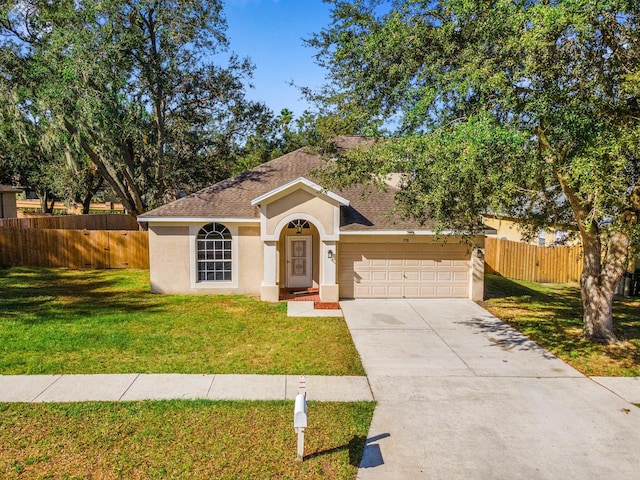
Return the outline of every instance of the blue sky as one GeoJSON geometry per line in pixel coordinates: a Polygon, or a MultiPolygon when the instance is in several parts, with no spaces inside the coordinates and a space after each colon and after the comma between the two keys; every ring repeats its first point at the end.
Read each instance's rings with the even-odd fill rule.
{"type": "Polygon", "coordinates": [[[309,106],[301,98],[300,92],[294,87],[287,85],[292,81],[299,86],[317,87],[323,84],[326,72],[314,63],[315,50],[303,44],[303,39],[329,25],[331,5],[318,0],[226,0],[224,10],[228,25],[227,35],[230,42],[230,50],[242,57],[249,56],[256,67],[252,83],[256,86],[246,93],[250,99],[264,101],[277,115],[284,107],[292,110],[297,118],[309,106]]]}

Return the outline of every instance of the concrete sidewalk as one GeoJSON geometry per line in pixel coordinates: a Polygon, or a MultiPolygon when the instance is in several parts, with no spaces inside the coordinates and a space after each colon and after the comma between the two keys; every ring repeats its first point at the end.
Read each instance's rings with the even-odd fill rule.
{"type": "Polygon", "coordinates": [[[589,377],[594,381],[601,385],[630,403],[636,404],[640,404],[640,377],[589,377]]]}
{"type": "MultiPolygon", "coordinates": [[[[299,376],[281,375],[194,375],[172,374],[98,374],[96,375],[28,375],[0,376],[0,402],[65,402],[88,401],[121,401],[175,399],[251,400],[293,400],[298,392],[299,376]]],[[[309,401],[328,401],[345,402],[374,400],[366,377],[306,376],[306,390],[309,401]]]]}
{"type": "Polygon", "coordinates": [[[344,315],[368,376],[377,404],[358,476],[360,480],[429,479],[472,479],[476,480],[581,478],[588,479],[618,479],[637,478],[640,464],[636,446],[640,443],[640,410],[624,399],[633,399],[633,392],[621,392],[630,382],[597,379],[601,384],[583,375],[496,318],[469,300],[435,299],[431,300],[358,300],[341,302],[344,315]]]}

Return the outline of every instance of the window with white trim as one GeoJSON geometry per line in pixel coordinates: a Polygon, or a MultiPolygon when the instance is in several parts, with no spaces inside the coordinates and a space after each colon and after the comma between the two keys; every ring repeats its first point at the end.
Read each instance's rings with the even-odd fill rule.
{"type": "Polygon", "coordinates": [[[203,226],[198,233],[197,240],[197,277],[198,281],[222,281],[227,282],[232,281],[232,237],[228,228],[222,224],[214,223],[203,226]]]}

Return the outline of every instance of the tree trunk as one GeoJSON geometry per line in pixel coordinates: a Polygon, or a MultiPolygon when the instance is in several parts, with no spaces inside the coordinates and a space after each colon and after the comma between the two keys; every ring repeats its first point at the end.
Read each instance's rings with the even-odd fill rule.
{"type": "Polygon", "coordinates": [[[38,193],[40,199],[41,209],[42,213],[48,213],[52,214],[54,210],[54,206],[56,201],[52,194],[51,196],[48,191],[42,191],[38,193]]]}
{"type": "Polygon", "coordinates": [[[601,277],[597,275],[591,275],[583,273],[581,280],[581,289],[584,312],[583,320],[584,324],[583,335],[587,338],[594,341],[607,344],[618,341],[613,332],[612,306],[614,293],[614,289],[602,285],[601,277]]]}
{"type": "MultiPolygon", "coordinates": [[[[133,180],[126,167],[122,169],[122,175],[125,179],[120,178],[117,170],[113,164],[109,163],[109,159],[103,159],[91,146],[87,140],[80,138],[80,146],[89,158],[99,174],[107,182],[118,197],[125,208],[128,214],[134,217],[146,211],[138,187],[133,180]]],[[[72,122],[67,118],[63,118],[65,127],[71,135],[78,135],[78,130],[72,122]]],[[[121,149],[122,157],[128,165],[133,165],[131,158],[127,159],[130,153],[124,147],[121,149]]]]}
{"type": "Polygon", "coordinates": [[[93,193],[88,193],[82,200],[82,214],[85,215],[90,213],[90,210],[91,202],[93,198],[93,193]]]}
{"type": "Polygon", "coordinates": [[[583,247],[584,251],[583,268],[581,279],[581,290],[584,312],[583,316],[584,324],[583,335],[590,340],[607,344],[616,343],[617,339],[613,331],[612,307],[616,284],[620,279],[625,271],[630,239],[622,233],[616,233],[609,238],[606,250],[602,249],[600,235],[583,235],[583,247]]]}
{"type": "Polygon", "coordinates": [[[86,172],[85,182],[87,190],[83,197],[82,195],[80,198],[82,206],[82,214],[89,214],[92,200],[94,196],[101,187],[103,182],[103,178],[96,172],[86,172]]]}

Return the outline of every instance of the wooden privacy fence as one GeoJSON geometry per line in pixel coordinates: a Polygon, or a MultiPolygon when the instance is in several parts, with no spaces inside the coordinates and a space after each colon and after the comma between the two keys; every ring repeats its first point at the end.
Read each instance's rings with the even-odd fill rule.
{"type": "Polygon", "coordinates": [[[562,283],[579,281],[582,270],[582,246],[563,246],[541,247],[524,243],[504,240],[488,237],[485,241],[485,273],[495,273],[508,278],[545,283],[562,283]]]}
{"type": "Polygon", "coordinates": [[[105,230],[139,230],[140,226],[135,218],[129,215],[121,214],[97,214],[93,215],[71,215],[35,217],[12,219],[0,219],[0,227],[13,228],[40,229],[105,230]]]}
{"type": "Polygon", "coordinates": [[[43,229],[0,228],[0,265],[11,266],[64,267],[78,269],[89,269],[132,268],[149,269],[148,233],[141,231],[114,231],[43,229]]]}

